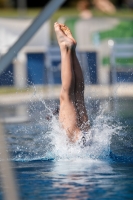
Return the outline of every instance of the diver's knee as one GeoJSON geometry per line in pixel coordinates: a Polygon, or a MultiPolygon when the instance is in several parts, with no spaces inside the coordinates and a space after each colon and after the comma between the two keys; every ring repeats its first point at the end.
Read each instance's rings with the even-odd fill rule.
{"type": "Polygon", "coordinates": [[[62,90],[60,94],[60,99],[61,103],[63,101],[71,100],[69,101],[74,100],[74,93],[73,93],[68,90],[62,90]]]}
{"type": "Polygon", "coordinates": [[[68,91],[66,91],[62,90],[60,93],[60,101],[64,101],[68,99],[69,98],[69,94],[68,91]]]}
{"type": "Polygon", "coordinates": [[[60,95],[60,101],[63,101],[65,98],[64,94],[61,90],[60,95]]]}

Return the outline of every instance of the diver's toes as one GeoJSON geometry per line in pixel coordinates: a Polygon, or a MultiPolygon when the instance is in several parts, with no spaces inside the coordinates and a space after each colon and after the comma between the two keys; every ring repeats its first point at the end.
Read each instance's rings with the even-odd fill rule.
{"type": "Polygon", "coordinates": [[[55,31],[59,31],[60,30],[60,26],[56,21],[54,24],[55,31]]]}

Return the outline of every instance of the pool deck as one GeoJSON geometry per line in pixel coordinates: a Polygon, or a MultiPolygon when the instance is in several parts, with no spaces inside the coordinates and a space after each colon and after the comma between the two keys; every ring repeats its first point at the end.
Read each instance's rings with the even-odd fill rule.
{"type": "MultiPolygon", "coordinates": [[[[32,91],[21,92],[8,94],[1,94],[0,97],[0,105],[9,105],[26,103],[31,102],[40,101],[48,99],[57,99],[59,98],[60,90],[60,86],[49,86],[51,87],[46,87],[42,89],[36,87],[36,89],[32,91]]],[[[116,84],[115,86],[107,85],[90,85],[85,87],[85,98],[90,97],[93,99],[106,99],[116,96],[114,97],[123,98],[133,98],[133,84],[116,84]]]]}

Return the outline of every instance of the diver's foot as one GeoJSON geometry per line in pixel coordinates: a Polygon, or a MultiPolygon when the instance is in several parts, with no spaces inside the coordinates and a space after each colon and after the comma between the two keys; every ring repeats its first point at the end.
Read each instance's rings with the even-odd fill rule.
{"type": "Polygon", "coordinates": [[[54,25],[55,30],[59,46],[61,47],[59,48],[67,48],[71,49],[76,47],[76,42],[72,36],[72,35],[69,29],[64,25],[60,24],[56,22],[54,25]]]}
{"type": "Polygon", "coordinates": [[[76,42],[72,35],[71,31],[70,30],[66,25],[62,24],[60,24],[61,28],[61,29],[67,36],[69,39],[70,37],[71,41],[72,39],[76,46],[76,42]]]}

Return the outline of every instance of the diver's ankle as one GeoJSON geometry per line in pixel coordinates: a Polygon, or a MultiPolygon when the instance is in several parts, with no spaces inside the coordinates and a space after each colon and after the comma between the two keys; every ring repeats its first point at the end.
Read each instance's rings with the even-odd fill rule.
{"type": "Polygon", "coordinates": [[[61,54],[64,53],[74,53],[76,48],[76,46],[70,46],[62,45],[61,47],[60,45],[61,54]]]}

